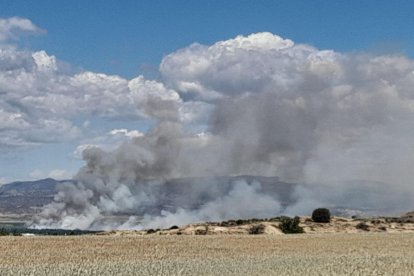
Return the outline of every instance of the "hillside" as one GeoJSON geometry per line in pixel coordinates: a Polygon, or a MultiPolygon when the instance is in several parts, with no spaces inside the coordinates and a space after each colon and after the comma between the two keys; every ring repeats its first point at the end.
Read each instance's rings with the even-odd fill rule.
{"type": "MultiPolygon", "coordinates": [[[[197,189],[196,187],[209,186],[214,186],[218,194],[224,194],[230,190],[238,180],[243,180],[250,183],[255,181],[261,183],[261,189],[264,193],[269,194],[279,199],[285,206],[293,202],[292,194],[296,184],[282,182],[276,177],[246,176],[236,176],[234,177],[194,178],[180,178],[169,180],[161,185],[155,185],[150,181],[144,181],[140,187],[147,187],[152,185],[151,190],[157,193],[160,197],[157,208],[149,210],[135,210],[134,214],[142,212],[152,212],[157,213],[161,210],[173,210],[177,207],[173,203],[180,202],[184,208],[192,209],[197,208],[206,201],[213,199],[211,194],[206,193],[202,196],[204,201],[199,203],[191,201],[186,191],[197,189]]],[[[66,182],[73,182],[73,180],[67,180],[59,181],[49,178],[43,180],[15,182],[0,186],[0,214],[33,214],[37,212],[39,208],[51,202],[54,196],[57,192],[57,186],[66,182]]],[[[130,189],[134,190],[134,186],[130,189]]]]}
{"type": "Polygon", "coordinates": [[[59,181],[49,178],[36,181],[14,182],[0,186],[0,213],[5,214],[28,214],[36,212],[36,210],[46,204],[50,203],[56,193],[56,186],[66,181],[59,181]]]}
{"type": "MultiPolygon", "coordinates": [[[[285,235],[280,228],[281,221],[279,217],[269,219],[231,220],[230,221],[198,223],[179,226],[173,226],[168,229],[125,230],[117,230],[99,233],[99,235],[122,235],[131,236],[154,235],[247,235],[251,234],[280,235],[285,235]]],[[[317,223],[312,221],[310,217],[301,217],[299,226],[303,228],[305,234],[362,233],[414,233],[414,218],[408,214],[401,217],[379,217],[373,218],[357,219],[338,217],[332,217],[331,223],[317,223]]]]}

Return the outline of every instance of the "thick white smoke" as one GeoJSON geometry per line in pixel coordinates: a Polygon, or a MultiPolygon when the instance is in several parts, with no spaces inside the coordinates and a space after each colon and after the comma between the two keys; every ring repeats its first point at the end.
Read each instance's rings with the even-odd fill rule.
{"type": "Polygon", "coordinates": [[[260,192],[260,184],[256,183],[248,184],[243,181],[237,181],[234,187],[225,194],[205,203],[198,209],[194,210],[190,210],[180,207],[173,212],[162,210],[160,215],[156,216],[146,214],[142,218],[132,217],[125,223],[120,226],[121,229],[129,229],[141,225],[147,228],[166,228],[176,224],[184,224],[201,221],[219,221],[225,219],[235,218],[244,219],[258,217],[264,218],[281,211],[281,207],[277,199],[260,192]]]}
{"type": "MultiPolygon", "coordinates": [[[[230,218],[275,216],[281,213],[309,213],[314,206],[339,204],[348,207],[376,209],[386,212],[414,208],[407,198],[412,195],[414,143],[414,61],[405,56],[396,54],[376,56],[368,54],[349,54],[317,49],[308,45],[299,45],[269,33],[258,33],[246,37],[241,36],[209,46],[195,44],[166,56],[160,65],[161,81],[140,85],[139,97],[148,94],[146,87],[155,87],[139,108],[145,108],[142,112],[157,120],[156,126],[143,136],[136,137],[110,153],[98,148],[89,148],[84,151],[85,166],[76,177],[76,183],[62,186],[54,202],[46,207],[36,220],[36,226],[72,228],[94,228],[105,227],[104,217],[116,214],[126,214],[130,219],[125,223],[105,224],[109,227],[159,227],[196,221],[225,219],[230,218]],[[206,180],[216,176],[231,176],[235,175],[279,176],[284,181],[306,183],[291,194],[295,199],[285,209],[280,203],[283,199],[268,195],[254,182],[235,182],[230,185],[206,180]],[[186,108],[196,115],[198,110],[212,110],[204,122],[207,126],[203,135],[196,135],[181,114],[186,108]],[[181,185],[181,196],[169,198],[168,191],[171,180],[192,177],[191,186],[181,185]],[[172,95],[169,99],[158,97],[156,91],[158,86],[172,95]],[[170,200],[172,206],[169,210],[159,206],[160,202],[170,200]]],[[[136,81],[146,82],[141,78],[136,81]]]]}

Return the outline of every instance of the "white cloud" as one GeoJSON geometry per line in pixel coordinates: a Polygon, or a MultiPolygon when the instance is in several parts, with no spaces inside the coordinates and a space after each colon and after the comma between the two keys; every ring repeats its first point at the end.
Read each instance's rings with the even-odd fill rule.
{"type": "Polygon", "coordinates": [[[27,127],[28,126],[28,122],[27,122],[23,119],[23,115],[19,113],[8,112],[2,109],[0,109],[0,129],[12,128],[17,129],[23,129],[27,127]]]}
{"type": "Polygon", "coordinates": [[[56,57],[54,56],[50,56],[44,51],[40,51],[32,54],[32,56],[36,64],[39,71],[55,71],[58,69],[57,64],[56,57]]]}
{"type": "Polygon", "coordinates": [[[17,17],[12,17],[10,18],[0,18],[0,43],[8,40],[15,39],[24,34],[37,34],[45,32],[35,25],[28,19],[17,17]]]}
{"type": "Polygon", "coordinates": [[[0,185],[2,185],[6,184],[10,182],[7,178],[3,177],[0,177],[0,185]]]}
{"type": "Polygon", "coordinates": [[[74,174],[65,170],[60,169],[56,169],[49,171],[45,171],[37,169],[35,170],[33,170],[29,175],[32,179],[39,180],[37,179],[52,178],[58,180],[60,180],[71,179],[73,175],[74,174]]]}
{"type": "MultiPolygon", "coordinates": [[[[320,159],[335,160],[343,150],[356,150],[361,148],[361,143],[379,143],[379,137],[393,137],[397,131],[389,132],[390,127],[397,122],[412,122],[414,118],[414,94],[412,88],[414,84],[414,61],[402,55],[389,55],[373,56],[369,54],[343,54],[328,50],[320,50],[308,45],[296,44],[291,41],[269,33],[259,33],[246,36],[239,36],[233,39],[218,42],[210,46],[195,44],[165,56],[159,68],[166,86],[174,89],[184,98],[210,102],[215,106],[209,128],[216,137],[224,138],[226,146],[221,152],[224,164],[235,164],[236,173],[254,173],[278,175],[290,179],[297,179],[309,173],[309,169],[303,170],[304,166],[319,169],[318,173],[328,175],[320,159]]],[[[366,172],[349,168],[357,163],[341,160],[342,168],[346,167],[341,176],[373,178],[381,173],[372,168],[366,172]]],[[[365,163],[375,163],[376,157],[368,151],[365,155],[365,163]]],[[[391,145],[382,144],[375,149],[389,157],[383,149],[391,145]]],[[[316,181],[315,174],[313,170],[312,180],[316,181]]]]}
{"type": "MultiPolygon", "coordinates": [[[[94,138],[89,135],[103,135],[92,131],[88,125],[78,126],[77,118],[81,117],[88,121],[92,117],[110,118],[119,120],[128,119],[148,119],[183,121],[188,122],[205,120],[207,116],[203,114],[209,111],[208,104],[201,103],[183,102],[178,93],[172,89],[166,87],[161,81],[147,80],[141,76],[128,80],[118,76],[86,71],[73,74],[64,69],[60,68],[60,63],[56,57],[49,55],[44,51],[33,52],[10,45],[0,44],[0,138],[0,149],[10,150],[17,147],[23,148],[36,146],[52,142],[77,141],[94,138]]],[[[21,32],[32,33],[38,33],[43,31],[27,19],[15,18],[0,19],[0,42],[16,38],[21,32]]]]}
{"type": "Polygon", "coordinates": [[[9,149],[16,147],[31,147],[51,142],[74,141],[87,138],[86,134],[95,132],[84,133],[85,127],[77,127],[76,118],[80,116],[85,117],[87,122],[91,117],[126,119],[138,119],[147,118],[180,120],[178,108],[183,102],[175,91],[165,88],[161,82],[145,80],[142,76],[129,80],[117,76],[91,72],[69,73],[59,67],[59,61],[53,56],[48,55],[45,51],[31,52],[8,45],[0,45],[0,138],[0,148],[9,149]]]}
{"type": "Polygon", "coordinates": [[[131,138],[142,137],[144,134],[137,130],[133,130],[129,131],[126,129],[114,129],[109,133],[112,135],[118,135],[125,136],[129,138],[131,138]]]}
{"type": "Polygon", "coordinates": [[[178,107],[181,103],[180,96],[173,89],[168,89],[161,83],[156,81],[146,80],[141,76],[133,79],[128,84],[133,100],[144,115],[159,119],[167,119],[178,120],[179,116],[178,111],[178,107]]]}
{"type": "Polygon", "coordinates": [[[209,100],[226,96],[238,95],[246,93],[263,91],[269,89],[281,89],[296,82],[301,77],[299,72],[305,69],[307,63],[301,64],[305,59],[313,54],[325,54],[307,45],[296,45],[291,41],[269,33],[257,33],[246,37],[241,36],[225,41],[221,41],[209,46],[195,44],[166,56],[160,66],[160,71],[167,84],[182,94],[189,94],[202,99],[209,100]]]}

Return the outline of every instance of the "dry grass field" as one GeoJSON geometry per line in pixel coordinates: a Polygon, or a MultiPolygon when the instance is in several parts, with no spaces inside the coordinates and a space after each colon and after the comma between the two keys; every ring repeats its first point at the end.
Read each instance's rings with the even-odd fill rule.
{"type": "Polygon", "coordinates": [[[58,237],[0,237],[0,275],[409,275],[414,273],[414,233],[360,233],[356,234],[249,235],[163,236],[154,235],[140,236],[90,236],[58,237]]]}

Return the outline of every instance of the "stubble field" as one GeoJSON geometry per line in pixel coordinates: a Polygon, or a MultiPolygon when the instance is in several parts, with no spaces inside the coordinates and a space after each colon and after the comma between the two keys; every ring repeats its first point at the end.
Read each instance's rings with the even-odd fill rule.
{"type": "Polygon", "coordinates": [[[0,237],[0,275],[412,275],[414,268],[414,233],[408,233],[359,233],[357,234],[318,234],[288,235],[229,235],[195,236],[93,236],[58,237],[0,237]]]}

